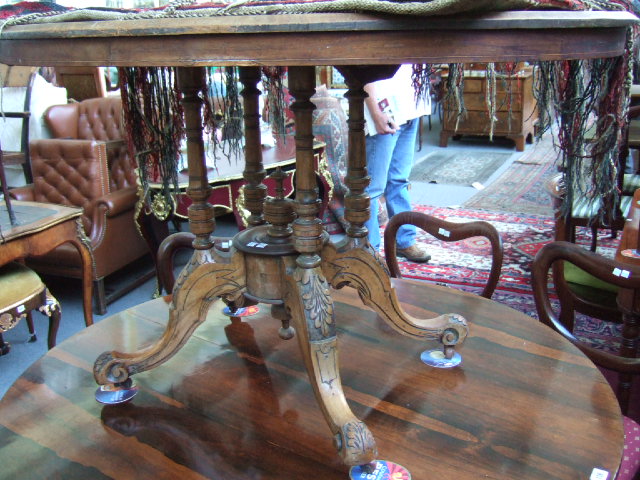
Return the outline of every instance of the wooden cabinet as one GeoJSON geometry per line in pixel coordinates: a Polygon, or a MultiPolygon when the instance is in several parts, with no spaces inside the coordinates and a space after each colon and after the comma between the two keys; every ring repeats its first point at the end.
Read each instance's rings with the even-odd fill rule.
{"type": "MultiPolygon", "coordinates": [[[[533,72],[531,67],[509,78],[505,76],[498,76],[496,83],[496,93],[495,104],[497,121],[494,126],[493,135],[497,137],[502,136],[515,140],[517,151],[524,151],[525,141],[532,142],[536,122],[538,117],[533,96],[533,72]]],[[[467,113],[460,119],[456,130],[457,112],[443,104],[443,125],[440,137],[440,146],[446,148],[449,137],[456,135],[489,135],[490,129],[489,114],[487,104],[487,80],[483,70],[465,72],[463,98],[467,113]]]]}

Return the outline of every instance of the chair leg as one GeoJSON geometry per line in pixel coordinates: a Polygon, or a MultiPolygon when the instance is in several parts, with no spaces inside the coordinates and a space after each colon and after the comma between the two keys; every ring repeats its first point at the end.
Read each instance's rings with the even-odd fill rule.
{"type": "Polygon", "coordinates": [[[55,308],[52,312],[49,318],[48,343],[48,349],[52,348],[56,345],[57,333],[59,328],[61,317],[61,312],[60,308],[55,308]]]}
{"type": "Polygon", "coordinates": [[[107,310],[107,306],[105,290],[104,283],[104,278],[93,281],[93,288],[94,296],[95,312],[99,315],[104,315],[107,310]]]}
{"type": "Polygon", "coordinates": [[[596,227],[591,227],[591,240],[590,251],[595,252],[597,247],[597,243],[598,237],[597,239],[598,232],[598,228],[596,227]]]}
{"type": "Polygon", "coordinates": [[[33,342],[37,341],[37,337],[35,331],[34,323],[33,321],[32,312],[28,312],[26,316],[26,321],[28,328],[29,333],[31,336],[28,342],[33,342]]]}

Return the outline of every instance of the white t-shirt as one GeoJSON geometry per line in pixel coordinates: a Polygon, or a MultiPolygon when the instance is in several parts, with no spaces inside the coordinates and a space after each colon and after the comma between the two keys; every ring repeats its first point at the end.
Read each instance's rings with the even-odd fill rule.
{"type": "MultiPolygon", "coordinates": [[[[388,79],[381,80],[374,82],[377,103],[382,110],[394,119],[396,124],[399,126],[411,120],[431,113],[431,102],[429,92],[417,101],[415,90],[412,84],[412,77],[413,67],[409,64],[404,64],[399,67],[394,76],[388,79]]],[[[365,103],[365,132],[370,135],[376,135],[375,125],[368,109],[367,103],[365,103]]]]}

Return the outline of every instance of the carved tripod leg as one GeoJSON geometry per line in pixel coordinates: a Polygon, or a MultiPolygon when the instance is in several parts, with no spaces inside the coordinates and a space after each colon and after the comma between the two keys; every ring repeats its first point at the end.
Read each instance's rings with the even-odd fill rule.
{"type": "Polygon", "coordinates": [[[289,268],[289,273],[284,276],[288,285],[285,304],[291,314],[304,360],[317,401],[334,436],[337,449],[345,464],[353,466],[369,463],[375,459],[377,452],[374,438],[366,425],[353,414],[348,405],[343,391],[339,371],[336,331],[334,317],[333,304],[327,283],[319,268],[307,269],[299,268],[289,268]]]}
{"type": "Polygon", "coordinates": [[[125,382],[133,374],[152,369],[168,360],[184,345],[194,331],[205,319],[210,305],[216,298],[221,297],[231,300],[238,298],[244,291],[246,281],[244,263],[242,253],[236,253],[228,264],[216,263],[204,263],[197,266],[180,277],[179,282],[174,289],[174,295],[170,310],[170,318],[164,333],[157,343],[136,353],[105,352],[99,356],[94,365],[94,376],[97,383],[101,385],[125,382]]]}
{"type": "Polygon", "coordinates": [[[293,223],[293,238],[295,249],[299,254],[295,261],[288,257],[289,264],[282,276],[286,284],[283,300],[292,317],[307,370],[318,402],[335,437],[337,448],[346,465],[359,465],[371,462],[377,454],[373,437],[365,424],[356,418],[350,410],[343,393],[338,368],[336,331],[333,315],[333,303],[329,293],[329,287],[321,271],[319,253],[323,245],[322,224],[318,218],[319,202],[313,166],[313,147],[312,114],[315,105],[309,100],[314,92],[315,70],[311,67],[289,67],[289,88],[295,100],[290,108],[294,111],[296,122],[296,196],[294,206],[297,217],[293,223]]]}
{"type": "Polygon", "coordinates": [[[372,256],[369,251],[361,248],[355,248],[339,254],[333,246],[329,245],[322,250],[322,266],[323,272],[331,286],[338,288],[347,285],[356,288],[363,302],[379,314],[382,319],[398,332],[407,336],[419,339],[434,339],[439,341],[444,345],[446,358],[451,358],[455,345],[462,343],[468,334],[467,322],[461,315],[450,313],[427,319],[417,319],[404,312],[393,287],[386,267],[377,255],[372,256]]]}

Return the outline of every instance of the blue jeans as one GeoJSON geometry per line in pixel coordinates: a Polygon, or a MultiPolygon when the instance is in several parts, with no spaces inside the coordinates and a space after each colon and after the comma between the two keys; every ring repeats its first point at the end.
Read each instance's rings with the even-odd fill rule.
{"type": "MultiPolygon", "coordinates": [[[[381,241],[378,217],[379,197],[384,194],[389,217],[397,213],[411,210],[408,178],[412,170],[418,124],[418,119],[414,119],[402,125],[395,134],[379,134],[366,137],[367,170],[371,180],[367,190],[371,200],[371,211],[370,218],[365,224],[369,232],[368,236],[370,244],[375,250],[379,249],[381,241]]],[[[411,225],[404,225],[398,230],[396,243],[399,248],[407,248],[415,242],[416,228],[411,225]]]]}

